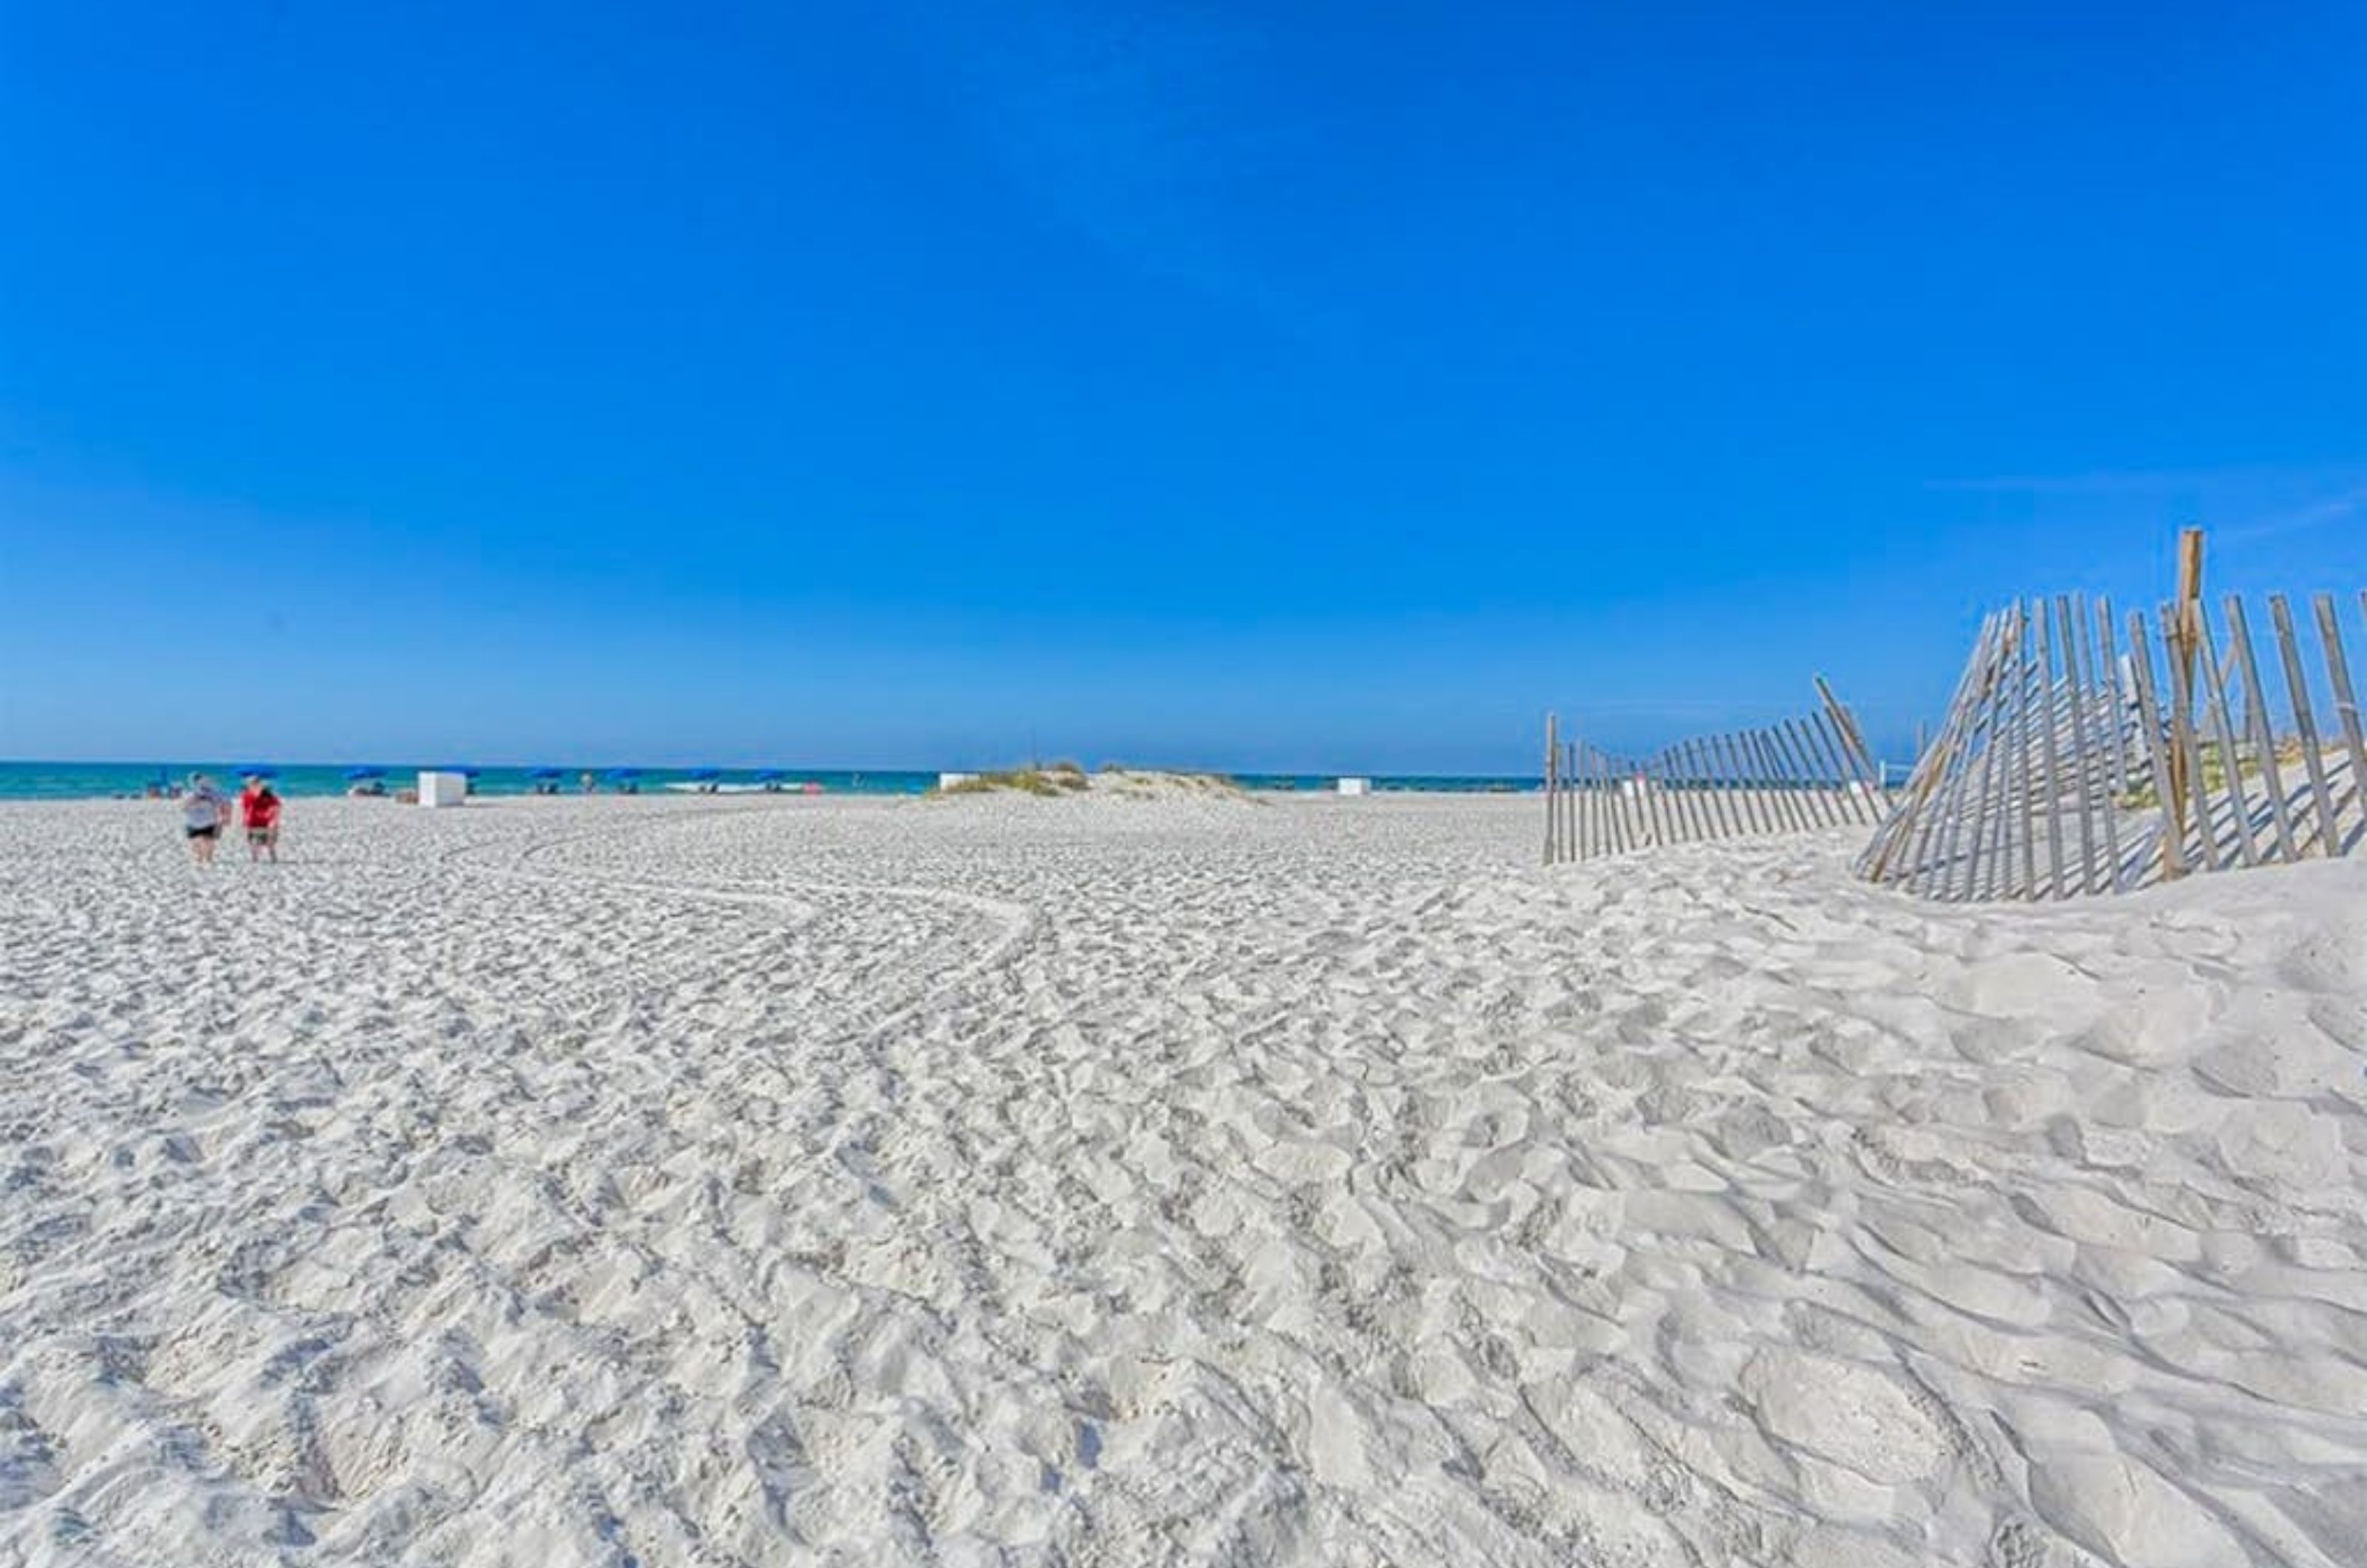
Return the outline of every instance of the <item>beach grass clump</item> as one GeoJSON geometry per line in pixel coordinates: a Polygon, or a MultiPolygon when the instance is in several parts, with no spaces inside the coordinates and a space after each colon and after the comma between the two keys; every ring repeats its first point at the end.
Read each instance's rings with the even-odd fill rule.
{"type": "MultiPolygon", "coordinates": [[[[2202,786],[2207,794],[2225,790],[2229,781],[2229,758],[2226,749],[2215,741],[2198,740],[2195,749],[2201,763],[2202,786]]],[[[2122,809],[2151,809],[2160,806],[2157,791],[2149,780],[2140,783],[2132,780],[2132,787],[2115,801],[2122,809]]],[[[2262,775],[2264,771],[2257,743],[2239,742],[2234,751],[2235,775],[2239,781],[2262,775]]],[[[2281,768],[2304,766],[2305,751],[2298,736],[2284,736],[2275,741],[2275,758],[2281,768]]]]}
{"type": "Polygon", "coordinates": [[[1195,798],[1248,801],[1248,793],[1230,776],[1216,773],[1185,773],[1106,765],[1091,774],[1078,762],[1065,760],[1022,768],[986,772],[929,792],[934,796],[1020,794],[1048,798],[1095,795],[1127,799],[1195,798]]]}

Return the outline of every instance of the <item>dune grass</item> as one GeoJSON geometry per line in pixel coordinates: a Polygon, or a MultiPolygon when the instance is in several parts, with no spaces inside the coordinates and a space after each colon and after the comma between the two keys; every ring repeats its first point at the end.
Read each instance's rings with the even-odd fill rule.
{"type": "Polygon", "coordinates": [[[1094,776],[1074,761],[1064,760],[1027,767],[987,772],[928,793],[937,796],[977,795],[1014,793],[1047,798],[1059,798],[1102,791],[1131,799],[1179,794],[1245,800],[1247,794],[1230,776],[1213,773],[1184,773],[1106,765],[1094,776]]]}
{"type": "MultiPolygon", "coordinates": [[[[2218,793],[2228,784],[2228,756],[2218,741],[2198,739],[2196,750],[2199,755],[2203,786],[2206,793],[2218,793]]],[[[2115,803],[2124,809],[2148,809],[2159,807],[2159,796],[2149,777],[2135,784],[2115,803]]],[[[2264,773],[2257,745],[2248,741],[2237,744],[2235,759],[2237,778],[2250,779],[2264,773]]],[[[2275,746],[2275,758],[2281,769],[2304,767],[2304,748],[2298,737],[2279,737],[2275,746]]],[[[2324,753],[2330,763],[2335,758],[2331,751],[2324,753]]]]}
{"type": "Polygon", "coordinates": [[[933,793],[952,795],[1017,792],[1048,798],[1081,793],[1090,788],[1090,781],[1082,767],[1069,761],[1037,767],[986,772],[933,793]]]}

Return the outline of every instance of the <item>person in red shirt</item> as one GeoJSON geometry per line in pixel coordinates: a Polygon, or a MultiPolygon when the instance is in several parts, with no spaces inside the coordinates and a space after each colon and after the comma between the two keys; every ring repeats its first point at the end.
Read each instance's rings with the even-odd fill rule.
{"type": "Polygon", "coordinates": [[[246,780],[240,800],[240,809],[249,845],[251,862],[268,858],[275,864],[282,803],[265,778],[252,776],[246,780]]]}

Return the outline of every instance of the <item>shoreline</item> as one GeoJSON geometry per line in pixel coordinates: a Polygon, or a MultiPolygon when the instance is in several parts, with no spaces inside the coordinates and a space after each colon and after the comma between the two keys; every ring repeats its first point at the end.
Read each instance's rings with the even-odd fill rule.
{"type": "MultiPolygon", "coordinates": [[[[923,795],[937,784],[940,771],[808,769],[717,769],[711,781],[694,776],[705,771],[687,767],[625,770],[594,769],[599,795],[671,795],[701,793],[699,786],[712,782],[723,795],[810,794],[882,797],[923,795]]],[[[236,763],[108,764],[0,762],[0,802],[144,799],[150,784],[178,785],[193,771],[206,771],[219,785],[234,786],[243,766],[236,763]]],[[[1542,792],[1543,779],[1515,775],[1442,774],[1349,774],[1368,779],[1372,793],[1444,795],[1528,795],[1542,792]]],[[[579,769],[561,770],[557,780],[537,780],[529,768],[479,769],[470,793],[486,798],[583,797],[579,769]],[[556,784],[556,789],[537,788],[538,783],[556,784]]],[[[349,769],[344,764],[269,764],[277,792],[289,799],[336,798],[350,795],[349,769]]],[[[1333,793],[1340,773],[1219,773],[1252,794],[1304,795],[1333,793]]],[[[388,791],[408,786],[418,769],[386,768],[379,774],[388,791]]]]}

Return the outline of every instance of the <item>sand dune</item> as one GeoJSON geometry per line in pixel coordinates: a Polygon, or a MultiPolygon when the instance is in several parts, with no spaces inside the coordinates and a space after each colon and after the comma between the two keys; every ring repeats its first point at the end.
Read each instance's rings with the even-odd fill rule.
{"type": "Polygon", "coordinates": [[[1847,879],[1848,834],[1536,869],[1534,801],[1390,797],[1354,801],[513,800],[436,815],[375,803],[298,802],[285,866],[188,866],[162,805],[0,807],[0,1561],[37,1563],[1759,1563],[1837,1568],[2367,1563],[2367,863],[2222,875],[2119,900],[2032,908],[1925,907],[1847,879]]]}

